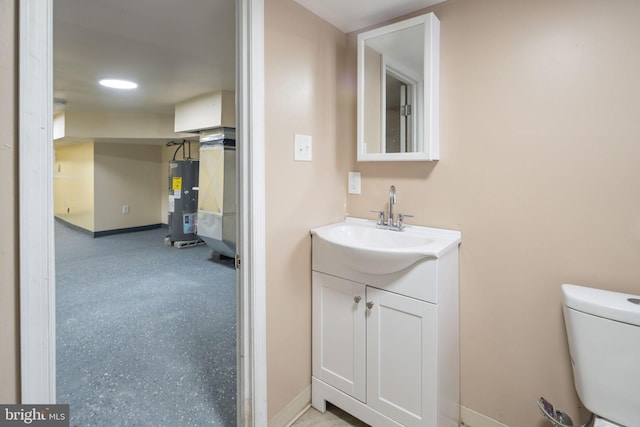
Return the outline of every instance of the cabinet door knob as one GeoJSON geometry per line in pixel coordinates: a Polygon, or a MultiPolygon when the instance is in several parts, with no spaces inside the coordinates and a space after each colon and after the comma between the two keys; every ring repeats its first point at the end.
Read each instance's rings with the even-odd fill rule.
{"type": "Polygon", "coordinates": [[[368,301],[366,305],[368,309],[372,309],[374,305],[374,302],[370,301],[369,303],[368,301]]]}
{"type": "Polygon", "coordinates": [[[356,296],[354,297],[354,301],[357,305],[360,302],[362,298],[360,297],[362,296],[356,296]]]}

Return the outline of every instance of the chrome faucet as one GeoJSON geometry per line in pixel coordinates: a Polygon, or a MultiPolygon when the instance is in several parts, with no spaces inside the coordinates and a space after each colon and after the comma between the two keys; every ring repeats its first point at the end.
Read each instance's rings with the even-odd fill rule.
{"type": "Polygon", "coordinates": [[[405,227],[404,219],[414,217],[411,215],[400,213],[398,215],[397,223],[394,218],[394,206],[397,202],[396,187],[392,185],[389,192],[389,204],[388,217],[385,221],[385,211],[370,211],[378,215],[377,223],[377,227],[380,228],[397,231],[403,231],[405,227]]]}
{"type": "Polygon", "coordinates": [[[394,214],[393,207],[397,201],[396,190],[394,185],[391,185],[389,195],[389,210],[388,215],[387,226],[392,227],[394,226],[394,214]]]}

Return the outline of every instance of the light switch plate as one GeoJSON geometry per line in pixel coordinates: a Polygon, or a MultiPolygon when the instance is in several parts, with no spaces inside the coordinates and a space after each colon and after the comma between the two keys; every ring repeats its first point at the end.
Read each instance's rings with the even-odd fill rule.
{"type": "Polygon", "coordinates": [[[361,176],[360,172],[349,172],[348,175],[348,193],[351,194],[361,194],[361,176]]]}
{"type": "Polygon", "coordinates": [[[299,161],[312,161],[312,136],[296,134],[294,140],[294,160],[299,161]]]}

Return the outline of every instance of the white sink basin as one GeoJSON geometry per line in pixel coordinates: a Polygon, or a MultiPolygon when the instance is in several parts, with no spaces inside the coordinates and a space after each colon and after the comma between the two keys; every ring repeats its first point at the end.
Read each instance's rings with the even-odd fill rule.
{"type": "Polygon", "coordinates": [[[435,259],[448,250],[456,246],[460,241],[460,233],[455,231],[408,225],[403,231],[395,231],[377,228],[375,221],[353,218],[348,218],[342,222],[316,228],[311,230],[313,237],[318,240],[314,245],[314,251],[323,251],[322,256],[330,258],[332,262],[340,263],[354,270],[371,274],[391,274],[408,268],[421,260],[430,258],[435,259]]]}

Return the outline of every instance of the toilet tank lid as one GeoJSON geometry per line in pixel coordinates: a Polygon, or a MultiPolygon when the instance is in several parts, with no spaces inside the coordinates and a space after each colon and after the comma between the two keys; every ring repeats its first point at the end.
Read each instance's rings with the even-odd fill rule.
{"type": "Polygon", "coordinates": [[[568,307],[579,311],[612,320],[640,326],[640,296],[597,289],[575,285],[567,284],[562,285],[563,300],[564,304],[568,307]]]}

